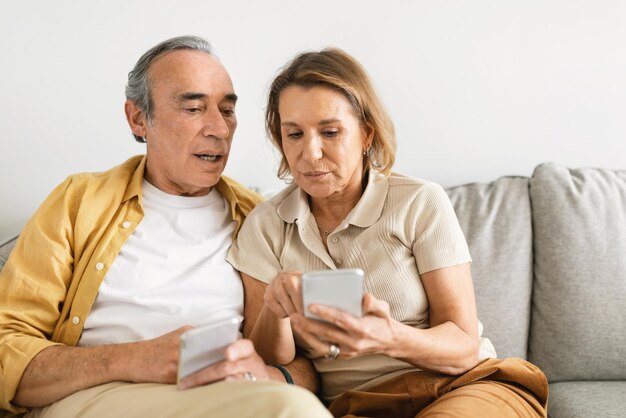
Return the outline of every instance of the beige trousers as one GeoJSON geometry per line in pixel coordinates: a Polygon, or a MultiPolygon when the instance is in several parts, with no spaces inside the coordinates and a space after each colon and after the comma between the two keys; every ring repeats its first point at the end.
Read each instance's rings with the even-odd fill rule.
{"type": "Polygon", "coordinates": [[[25,415],[25,418],[118,418],[158,418],[162,417],[183,418],[207,417],[260,418],[315,418],[319,417],[330,418],[331,415],[315,395],[304,389],[283,383],[262,381],[236,381],[234,382],[221,382],[186,390],[178,390],[175,385],[157,384],[138,384],[115,382],[80,391],[44,408],[35,408],[25,415]]]}

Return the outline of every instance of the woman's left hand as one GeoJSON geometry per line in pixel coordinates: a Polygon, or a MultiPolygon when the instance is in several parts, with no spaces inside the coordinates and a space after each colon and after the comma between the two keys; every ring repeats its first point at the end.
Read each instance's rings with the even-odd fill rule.
{"type": "Polygon", "coordinates": [[[309,311],[329,322],[328,323],[307,318],[300,314],[290,315],[292,326],[299,336],[313,349],[308,352],[315,357],[323,357],[329,354],[331,344],[338,346],[340,350],[339,358],[350,358],[367,354],[385,354],[393,347],[396,340],[398,323],[391,317],[388,303],[367,293],[363,297],[363,316],[359,318],[343,311],[326,306],[315,304],[309,305],[309,311]]]}

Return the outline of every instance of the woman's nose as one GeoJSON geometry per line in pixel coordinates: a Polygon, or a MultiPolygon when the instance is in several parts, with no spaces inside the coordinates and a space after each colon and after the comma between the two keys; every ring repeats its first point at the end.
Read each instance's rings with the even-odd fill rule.
{"type": "Polygon", "coordinates": [[[313,135],[305,139],[304,144],[303,155],[307,160],[311,161],[315,161],[321,159],[323,155],[323,146],[320,136],[313,135]]]}

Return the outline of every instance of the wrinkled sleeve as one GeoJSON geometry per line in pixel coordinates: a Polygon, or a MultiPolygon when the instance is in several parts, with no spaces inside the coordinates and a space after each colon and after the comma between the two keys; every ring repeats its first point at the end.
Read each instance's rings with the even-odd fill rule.
{"type": "Polygon", "coordinates": [[[0,273],[0,371],[1,375],[0,390],[0,408],[16,412],[26,411],[11,404],[16,391],[25,369],[36,354],[55,343],[50,341],[55,326],[59,318],[60,312],[72,274],[73,260],[73,245],[72,226],[76,211],[74,199],[72,195],[72,180],[69,178],[53,191],[39,208],[24,228],[4,268],[0,273]]]}
{"type": "Polygon", "coordinates": [[[416,259],[419,275],[434,270],[471,262],[471,258],[467,244],[450,200],[442,187],[434,183],[424,185],[414,200],[408,223],[409,233],[413,238],[413,251],[416,259]]]}
{"type": "Polygon", "coordinates": [[[283,250],[285,223],[278,215],[275,208],[269,200],[257,206],[246,219],[240,231],[227,256],[227,261],[237,270],[266,283],[270,283],[282,269],[280,261],[280,255],[283,250]]]}

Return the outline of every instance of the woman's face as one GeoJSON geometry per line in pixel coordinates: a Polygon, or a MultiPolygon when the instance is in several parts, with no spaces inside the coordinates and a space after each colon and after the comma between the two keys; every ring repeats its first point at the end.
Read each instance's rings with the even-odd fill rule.
{"type": "Polygon", "coordinates": [[[366,131],[355,114],[351,105],[344,95],[329,88],[319,86],[308,88],[297,86],[291,86],[281,91],[279,99],[279,111],[281,123],[282,148],[295,181],[303,190],[314,198],[336,197],[346,194],[361,193],[363,170],[363,151],[368,148],[369,139],[366,131]]]}

